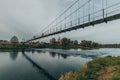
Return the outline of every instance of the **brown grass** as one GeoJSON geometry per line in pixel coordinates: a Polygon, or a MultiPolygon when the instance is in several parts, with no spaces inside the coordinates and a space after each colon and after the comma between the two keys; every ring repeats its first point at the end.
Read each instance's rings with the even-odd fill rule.
{"type": "Polygon", "coordinates": [[[100,77],[99,75],[98,80],[108,80],[113,76],[116,69],[114,69],[116,68],[112,66],[108,66],[104,68],[99,72],[100,77]]]}
{"type": "Polygon", "coordinates": [[[70,80],[74,75],[74,73],[72,72],[68,72],[68,74],[67,72],[65,76],[62,75],[59,80],[70,80]]]}

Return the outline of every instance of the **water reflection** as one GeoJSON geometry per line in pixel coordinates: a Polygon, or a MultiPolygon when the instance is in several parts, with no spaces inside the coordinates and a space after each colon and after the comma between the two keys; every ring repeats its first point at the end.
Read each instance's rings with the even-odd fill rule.
{"type": "Polygon", "coordinates": [[[58,57],[58,59],[63,58],[61,59],[66,59],[70,56],[79,56],[83,58],[89,58],[93,59],[98,57],[100,55],[94,54],[92,55],[83,53],[77,54],[73,54],[65,53],[67,54],[63,53],[51,52],[49,52],[50,56],[53,58],[58,57]]]}
{"type": "Polygon", "coordinates": [[[47,49],[38,50],[34,49],[36,50],[23,50],[22,53],[20,51],[22,50],[16,51],[18,50],[1,50],[0,53],[0,80],[55,80],[60,77],[60,75],[65,73],[69,71],[75,71],[79,69],[79,67],[80,67],[85,64],[89,61],[92,60],[91,58],[101,57],[109,55],[116,56],[120,56],[120,49],[109,49],[91,50],[87,50],[83,51],[73,50],[52,49],[46,50],[47,49]],[[13,61],[14,60],[16,61],[13,61]]]}
{"type": "Polygon", "coordinates": [[[31,51],[34,55],[35,51],[33,48],[31,51]]]}
{"type": "Polygon", "coordinates": [[[42,51],[41,50],[37,50],[36,49],[37,53],[42,53],[42,51]]]}
{"type": "Polygon", "coordinates": [[[50,80],[58,80],[56,79],[51,75],[44,69],[34,61],[25,54],[23,50],[22,52],[23,56],[35,67],[39,70],[39,72],[43,74],[50,80]]]}
{"type": "Polygon", "coordinates": [[[12,50],[10,53],[10,57],[12,60],[16,60],[18,56],[18,50],[12,50]]]}
{"type": "Polygon", "coordinates": [[[59,58],[57,59],[64,58],[62,59],[67,59],[68,55],[67,54],[63,54],[54,52],[49,52],[50,56],[54,58],[57,57],[59,58]]]}
{"type": "Polygon", "coordinates": [[[49,52],[50,56],[54,58],[56,57],[56,53],[54,52],[49,52]]]}
{"type": "Polygon", "coordinates": [[[61,56],[62,58],[67,59],[67,55],[65,54],[61,54],[61,56]]]}
{"type": "Polygon", "coordinates": [[[92,54],[94,55],[84,54],[75,54],[72,56],[79,56],[83,58],[88,59],[88,58],[93,59],[99,57],[99,55],[96,55],[92,54]]]}
{"type": "Polygon", "coordinates": [[[79,56],[83,58],[89,58],[93,59],[105,54],[107,53],[99,50],[73,50],[69,49],[71,50],[56,49],[34,49],[37,51],[41,51],[39,52],[44,53],[48,52],[52,58],[54,58],[58,57],[58,59],[61,58],[66,59],[70,56],[79,56]]]}

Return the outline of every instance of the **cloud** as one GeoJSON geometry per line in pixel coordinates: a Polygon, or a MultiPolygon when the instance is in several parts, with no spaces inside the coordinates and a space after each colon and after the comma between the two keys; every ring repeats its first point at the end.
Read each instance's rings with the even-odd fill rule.
{"type": "Polygon", "coordinates": [[[50,21],[54,19],[57,15],[55,14],[59,12],[59,8],[58,1],[56,0],[51,1],[49,0],[33,0],[35,1],[31,0],[0,0],[0,25],[1,23],[0,29],[1,27],[0,31],[0,33],[2,29],[3,31],[1,32],[5,34],[4,35],[0,37],[7,40],[11,35],[7,33],[6,32],[8,29],[12,34],[13,35],[17,35],[21,38],[26,38],[30,37],[35,34],[41,31],[42,27],[43,28],[50,23],[50,21]],[[8,36],[8,38],[7,38],[3,36],[8,36]],[[5,26],[2,26],[3,25],[5,26]]]}
{"type": "MultiPolygon", "coordinates": [[[[32,37],[32,36],[37,34],[40,33],[43,28],[44,28],[66,9],[74,2],[76,1],[74,0],[0,0],[0,35],[0,39],[5,39],[9,40],[13,35],[17,35],[21,41],[22,38],[28,39],[32,37]]],[[[80,40],[84,39],[97,41],[103,43],[119,43],[118,39],[120,39],[119,37],[118,37],[120,33],[119,30],[120,30],[119,25],[120,25],[119,20],[118,21],[107,23],[109,24],[104,24],[96,25],[96,27],[91,27],[83,29],[78,29],[80,30],[70,32],[63,34],[56,35],[55,37],[61,36],[62,37],[68,37],[72,39],[76,39],[80,40]],[[77,34],[79,35],[76,35],[77,34]]],[[[108,6],[109,5],[113,2],[112,0],[108,2],[108,6]]],[[[48,39],[50,38],[45,38],[46,41],[50,40],[48,39]]],[[[94,3],[97,3],[101,0],[95,0],[98,1],[94,3]]],[[[115,2],[119,1],[117,0],[113,1],[115,2]]],[[[80,2],[85,1],[83,0],[80,2]]],[[[53,35],[52,37],[54,37],[53,35]]],[[[97,7],[97,4],[96,5],[97,7]]]]}

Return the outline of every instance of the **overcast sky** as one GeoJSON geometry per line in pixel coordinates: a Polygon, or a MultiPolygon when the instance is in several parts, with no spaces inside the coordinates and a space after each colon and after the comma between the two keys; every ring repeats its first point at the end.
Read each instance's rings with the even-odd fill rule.
{"type": "MultiPolygon", "coordinates": [[[[70,5],[76,0],[0,0],[0,39],[9,40],[14,35],[18,36],[19,39],[25,38],[26,39],[32,37],[32,36],[37,34],[52,21],[61,13],[70,5]]],[[[120,43],[120,20],[115,20],[117,21],[113,21],[106,24],[105,23],[97,25],[96,25],[93,27],[91,26],[87,28],[69,32],[57,35],[52,37],[54,37],[58,38],[59,36],[62,37],[66,37],[70,38],[74,40],[76,39],[80,41],[81,40],[91,40],[102,43],[120,43]]],[[[40,41],[46,40],[47,42],[51,37],[49,37],[50,38],[41,39],[40,41]]]]}

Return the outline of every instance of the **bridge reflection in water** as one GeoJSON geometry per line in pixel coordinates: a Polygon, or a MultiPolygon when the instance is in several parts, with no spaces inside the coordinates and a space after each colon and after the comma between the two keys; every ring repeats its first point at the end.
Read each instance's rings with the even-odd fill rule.
{"type": "Polygon", "coordinates": [[[56,79],[51,75],[44,69],[34,61],[29,57],[26,55],[24,51],[22,53],[25,58],[35,67],[39,70],[39,72],[43,74],[50,80],[58,80],[56,79]]]}

